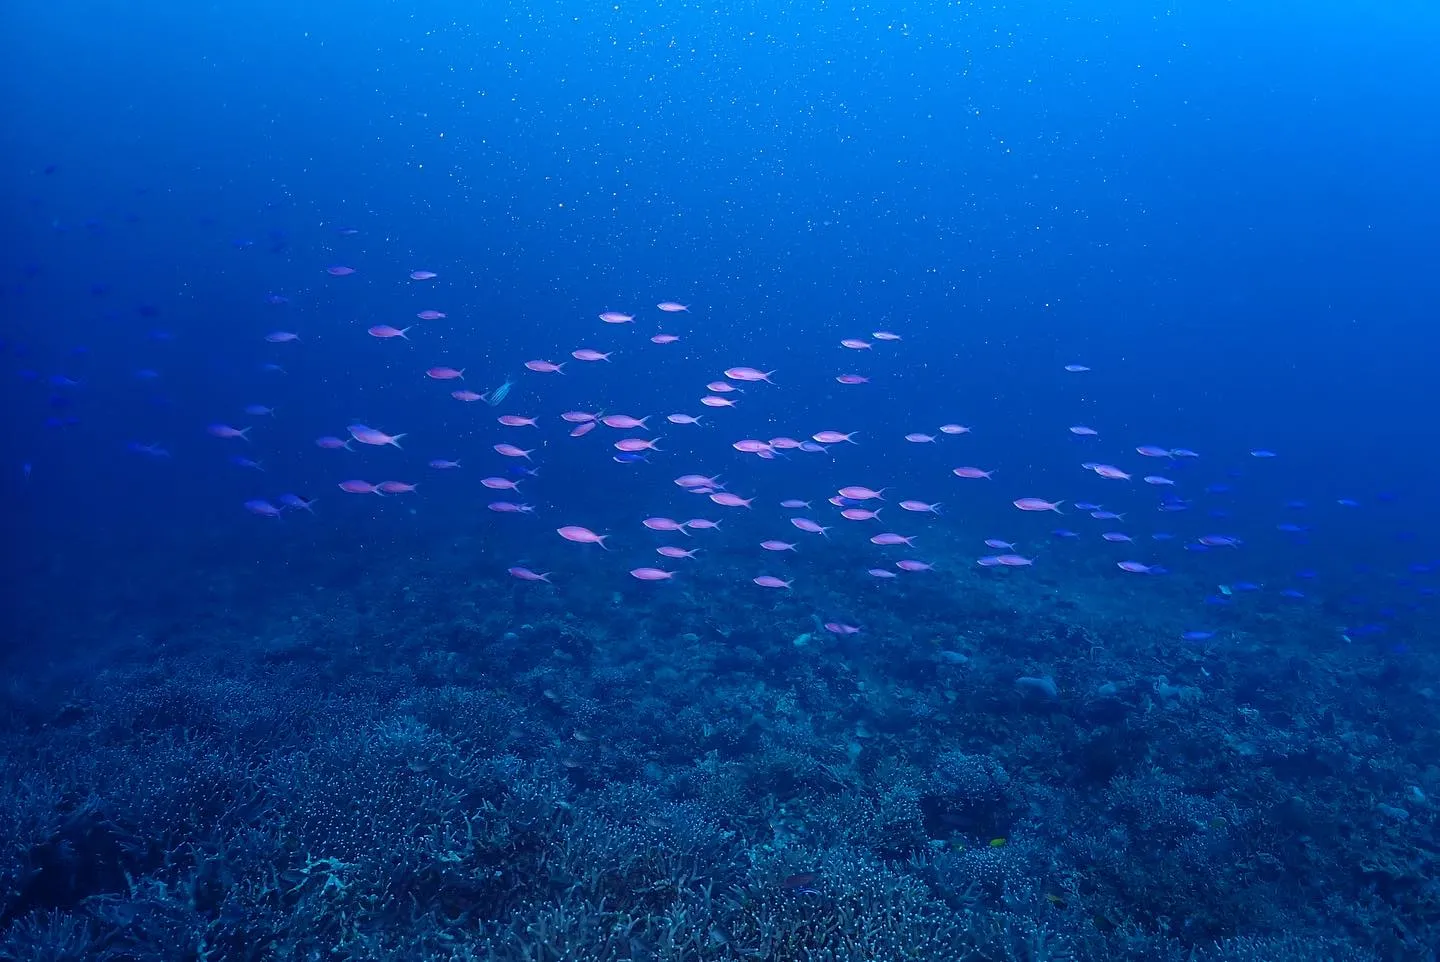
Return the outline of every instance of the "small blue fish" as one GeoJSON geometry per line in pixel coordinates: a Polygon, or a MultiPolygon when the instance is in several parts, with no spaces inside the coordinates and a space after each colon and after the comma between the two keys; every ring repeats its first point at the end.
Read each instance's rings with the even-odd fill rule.
{"type": "Polygon", "coordinates": [[[484,396],[484,400],[492,407],[497,406],[503,402],[514,386],[515,381],[507,379],[503,384],[484,396]]]}
{"type": "Polygon", "coordinates": [[[313,510],[314,498],[308,498],[291,493],[287,493],[279,496],[278,500],[282,506],[298,510],[306,510],[313,514],[313,510]]]}

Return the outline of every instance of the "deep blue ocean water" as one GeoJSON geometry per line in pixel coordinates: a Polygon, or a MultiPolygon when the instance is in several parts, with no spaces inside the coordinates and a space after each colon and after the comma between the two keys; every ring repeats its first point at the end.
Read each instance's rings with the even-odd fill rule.
{"type": "Polygon", "coordinates": [[[1440,461],[1436,455],[1440,83],[1431,61],[1440,15],[1426,3],[788,4],[127,4],[15,2],[1,12],[0,339],[6,679],[0,833],[16,839],[0,868],[0,958],[985,958],[1433,958],[1440,925],[1435,814],[1440,461]],[[321,831],[297,812],[382,808],[356,786],[297,787],[299,756],[376,784],[409,772],[386,828],[321,831]],[[847,484],[885,488],[879,521],[849,521],[825,501],[847,484]],[[647,429],[570,435],[575,412],[648,416],[647,429]],[[682,474],[714,476],[753,505],[727,508],[673,483],[682,474]],[[774,382],[735,381],[734,408],[703,407],[707,384],[744,365],[774,382]],[[398,445],[316,446],[357,423],[404,436],[398,445]],[[720,528],[663,536],[640,525],[648,517],[720,519],[720,528]],[[413,493],[347,494],[345,480],[416,483],[413,493]],[[368,867],[307,889],[319,858],[368,867]],[[1025,566],[987,566],[986,538],[1011,543],[1025,566]],[[625,462],[614,441],[659,437],[647,461],[625,462]],[[608,536],[604,547],[562,540],[570,524],[608,536]],[[387,860],[397,838],[450,838],[387,860]],[[668,854],[641,869],[614,853],[639,848],[668,854]],[[832,429],[857,443],[786,447],[832,429]],[[485,819],[510,825],[487,847],[472,828],[485,819]],[[882,531],[916,537],[912,549],[871,545],[882,531]],[[1020,498],[1058,501],[1060,514],[1017,510],[1020,498]],[[453,399],[514,383],[501,403],[453,399]],[[685,906],[688,942],[660,923],[685,906]],[[902,498],[941,504],[940,514],[901,511],[902,498]],[[797,515],[831,528],[825,537],[795,530],[797,515]],[[479,483],[518,478],[518,495],[479,483]]]}

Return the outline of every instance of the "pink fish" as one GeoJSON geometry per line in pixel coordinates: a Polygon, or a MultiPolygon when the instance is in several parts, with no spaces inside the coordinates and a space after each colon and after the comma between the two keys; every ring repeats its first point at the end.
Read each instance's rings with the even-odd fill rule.
{"type": "Polygon", "coordinates": [[[824,624],[825,630],[838,635],[851,635],[859,633],[861,630],[859,627],[843,623],[833,622],[828,622],[824,624]]]}
{"type": "Polygon", "coordinates": [[[572,357],[578,360],[586,362],[601,361],[609,361],[610,357],[610,353],[603,353],[596,350],[583,348],[575,350],[571,354],[572,357]]]}
{"type": "Polygon", "coordinates": [[[753,499],[745,499],[728,492],[717,492],[709,495],[710,500],[717,505],[728,507],[738,507],[742,506],[747,508],[751,507],[753,499]]]}
{"type": "Polygon", "coordinates": [[[899,507],[903,510],[914,512],[927,512],[939,514],[940,503],[926,503],[922,501],[914,500],[907,500],[899,502],[899,507]]]}
{"type": "Polygon", "coordinates": [[[840,488],[837,495],[845,499],[857,501],[883,499],[883,491],[888,489],[884,488],[878,490],[858,485],[853,485],[840,488]]]}
{"type": "Polygon", "coordinates": [[[350,441],[331,436],[325,436],[315,440],[317,446],[323,449],[339,449],[352,450],[350,441]]]}
{"type": "Polygon", "coordinates": [[[651,567],[641,567],[630,570],[630,574],[635,578],[642,581],[655,581],[668,580],[674,577],[674,572],[664,570],[651,567]]]}
{"type": "Polygon", "coordinates": [[[655,306],[663,312],[671,313],[684,312],[689,312],[689,307],[673,301],[662,301],[655,306]]]}
{"type": "Polygon", "coordinates": [[[869,378],[856,374],[844,374],[836,376],[835,380],[842,385],[854,385],[865,384],[869,382],[869,378]]]}
{"type": "Polygon", "coordinates": [[[700,399],[700,403],[708,407],[731,407],[735,406],[735,402],[729,399],[715,395],[708,395],[700,399]]]}
{"type": "Polygon", "coordinates": [[[570,432],[570,437],[581,437],[595,429],[598,421],[591,421],[579,424],[570,432]]]}
{"type": "Polygon", "coordinates": [[[762,587],[773,588],[783,588],[788,589],[792,586],[790,581],[786,581],[777,577],[768,575],[762,575],[753,579],[754,583],[762,587]]]}
{"type": "Polygon", "coordinates": [[[996,561],[999,565],[1012,567],[1033,565],[1034,559],[1028,559],[1016,554],[1003,554],[996,557],[996,561]]]}
{"type": "Polygon", "coordinates": [[[536,373],[558,373],[563,374],[563,363],[556,364],[547,360],[542,360],[538,359],[525,362],[524,367],[536,373]]]}
{"type": "Polygon", "coordinates": [[[403,433],[394,435],[388,435],[381,431],[361,425],[351,425],[349,430],[353,438],[360,443],[377,446],[391,445],[400,448],[398,441],[407,435],[403,433]]]}
{"type": "Polygon", "coordinates": [[[896,573],[885,569],[875,568],[870,568],[867,573],[876,578],[883,579],[889,579],[897,577],[896,573]]]}
{"type": "Polygon", "coordinates": [[[905,559],[896,562],[896,567],[907,572],[934,571],[933,565],[922,561],[910,559],[905,559]]]}
{"type": "Polygon", "coordinates": [[[1144,482],[1152,485],[1171,486],[1175,484],[1174,480],[1162,476],[1154,475],[1148,475],[1143,478],[1144,482]]]}
{"type": "Polygon", "coordinates": [[[468,389],[459,389],[451,392],[451,397],[464,402],[475,402],[483,399],[483,395],[468,389]]]}
{"type": "Polygon", "coordinates": [[[859,507],[849,507],[842,510],[841,515],[844,519],[857,521],[878,520],[880,509],[873,510],[859,507]]]}
{"type": "Polygon", "coordinates": [[[518,580],[526,581],[551,583],[549,580],[549,573],[537,573],[530,569],[525,567],[512,567],[507,569],[507,573],[518,580]]]}
{"type": "Polygon", "coordinates": [[[1077,425],[1069,428],[1070,433],[1079,436],[1089,437],[1098,436],[1098,431],[1089,427],[1081,425],[1077,425]]]}
{"type": "Polygon", "coordinates": [[[685,475],[673,480],[677,486],[684,488],[715,487],[719,486],[719,476],[709,477],[691,474],[693,475],[685,475]]]}
{"type": "Polygon", "coordinates": [[[971,429],[968,427],[952,423],[943,425],[939,429],[943,434],[952,435],[957,435],[970,433],[971,429]]]}
{"type": "Polygon", "coordinates": [[[417,485],[412,483],[407,483],[395,481],[384,481],[375,486],[381,494],[389,494],[412,493],[416,491],[417,485]]]}
{"type": "Polygon", "coordinates": [[[757,453],[774,451],[772,446],[764,441],[752,439],[745,439],[733,443],[732,447],[736,450],[743,453],[757,453]]]}
{"type": "Polygon", "coordinates": [[[891,532],[886,532],[874,536],[870,538],[871,543],[881,546],[892,546],[904,544],[908,547],[913,547],[913,540],[914,536],[904,536],[891,532]]]}
{"type": "Polygon", "coordinates": [[[492,502],[487,505],[488,509],[494,512],[501,513],[533,513],[534,509],[533,506],[526,504],[521,504],[505,501],[492,502]]]}
{"type": "Polygon", "coordinates": [[[878,331],[872,332],[872,336],[877,340],[884,341],[897,341],[901,340],[901,336],[887,330],[878,331]]]}
{"type": "Polygon", "coordinates": [[[860,432],[856,431],[846,433],[830,430],[818,432],[812,436],[812,440],[822,444],[832,444],[845,442],[854,443],[858,443],[853,440],[853,435],[860,432]]]}
{"type": "Polygon", "coordinates": [[[796,545],[792,543],[788,543],[778,540],[767,540],[760,543],[761,548],[770,551],[796,551],[796,545]]]}
{"type": "Polygon", "coordinates": [[[651,342],[660,345],[674,343],[680,340],[677,335],[662,333],[654,335],[650,338],[651,342]]]}
{"type": "Polygon", "coordinates": [[[412,328],[399,329],[389,325],[382,324],[373,326],[368,329],[368,333],[373,336],[382,339],[388,339],[397,337],[408,340],[407,332],[412,328]]]}
{"type": "Polygon", "coordinates": [[[724,375],[731,380],[746,382],[759,382],[772,383],[770,377],[775,371],[765,372],[752,367],[733,367],[724,371],[724,375]]]}
{"type": "Polygon", "coordinates": [[[700,424],[700,417],[686,414],[676,413],[667,416],[667,421],[674,424],[681,425],[700,424]]]}
{"type": "Polygon", "coordinates": [[[351,275],[355,273],[355,269],[347,266],[336,265],[326,268],[326,272],[332,276],[338,277],[351,275]]]}
{"type": "Polygon", "coordinates": [[[294,342],[300,340],[298,334],[291,332],[277,331],[266,335],[265,340],[271,343],[283,343],[294,342]]]}
{"type": "Polygon", "coordinates": [[[437,366],[427,369],[426,373],[427,377],[438,380],[463,379],[464,369],[455,369],[451,367],[437,366]]]}
{"type": "Polygon", "coordinates": [[[664,557],[678,559],[693,559],[699,548],[687,550],[676,546],[667,546],[657,547],[657,553],[664,557]]]}
{"type": "Polygon", "coordinates": [[[787,499],[780,502],[781,507],[789,509],[809,509],[812,504],[808,501],[797,499],[787,499]]]}
{"type": "Polygon", "coordinates": [[[659,439],[627,438],[615,442],[614,447],[618,450],[624,452],[636,452],[648,450],[663,451],[656,446],[659,439]]]}
{"type": "Polygon", "coordinates": [[[447,318],[447,314],[436,310],[422,310],[415,315],[420,319],[429,321],[447,318]]]}
{"type": "Polygon", "coordinates": [[[340,483],[339,487],[347,493],[384,495],[375,484],[361,480],[349,480],[340,483]]]}
{"type": "Polygon", "coordinates": [[[1039,498],[1028,497],[1018,499],[1012,502],[1015,507],[1023,511],[1053,511],[1060,514],[1059,507],[1064,501],[1049,502],[1039,498]]]}
{"type": "Polygon", "coordinates": [[[249,441],[248,433],[254,427],[247,427],[243,429],[237,429],[231,426],[223,424],[212,424],[207,427],[207,431],[214,437],[228,439],[239,438],[249,441]]]}
{"type": "Polygon", "coordinates": [[[684,523],[686,527],[692,530],[718,529],[721,522],[705,519],[690,519],[684,523]]]}
{"type": "Polygon", "coordinates": [[[988,547],[1004,550],[1011,551],[1015,550],[1015,544],[998,539],[985,539],[984,544],[988,547]]]}
{"type": "Polygon", "coordinates": [[[804,442],[788,437],[776,437],[769,440],[770,446],[775,450],[791,450],[801,448],[804,442]]]}
{"type": "Polygon", "coordinates": [[[528,460],[534,449],[528,450],[523,450],[514,445],[506,443],[500,443],[493,446],[493,450],[505,457],[522,457],[528,460]]]}
{"type": "Polygon", "coordinates": [[[614,324],[628,323],[634,320],[633,316],[621,312],[611,311],[606,311],[597,316],[605,323],[614,324]]]}
{"type": "Polygon", "coordinates": [[[853,350],[862,350],[869,349],[873,346],[868,342],[858,339],[849,338],[844,339],[840,342],[841,346],[853,350]]]}
{"type": "Polygon", "coordinates": [[[667,532],[680,532],[688,535],[689,533],[685,525],[670,518],[658,517],[652,517],[644,520],[642,524],[651,530],[667,532]]]}
{"type": "Polygon", "coordinates": [[[819,525],[818,523],[812,520],[804,518],[793,518],[789,520],[793,526],[800,530],[810,533],[817,533],[827,537],[828,527],[819,525]]]}
{"type": "Polygon", "coordinates": [[[530,426],[534,427],[538,426],[536,418],[508,414],[499,416],[497,420],[501,425],[514,427],[525,426],[530,426]]]}
{"type": "Polygon", "coordinates": [[[514,490],[518,491],[518,486],[519,482],[508,478],[500,477],[489,477],[481,480],[481,484],[488,489],[497,490],[514,490]]]}
{"type": "Polygon", "coordinates": [[[969,466],[963,466],[953,469],[952,473],[958,477],[962,478],[979,479],[991,479],[994,471],[986,471],[977,467],[969,466]]]}
{"type": "Polygon", "coordinates": [[[568,411],[561,415],[562,420],[571,423],[587,423],[596,420],[596,415],[587,412],[575,411],[568,411]]]}
{"type": "Polygon", "coordinates": [[[1148,574],[1153,573],[1155,569],[1151,566],[1142,563],[1137,561],[1122,561],[1117,563],[1117,567],[1126,572],[1148,574]]]}
{"type": "Polygon", "coordinates": [[[1131,480],[1131,475],[1112,465],[1104,464],[1098,464],[1094,466],[1093,471],[1102,478],[1122,480],[1131,480]]]}
{"type": "Polygon", "coordinates": [[[934,443],[937,439],[932,435],[921,433],[910,433],[905,436],[906,441],[914,443],[934,443]]]}
{"type": "Polygon", "coordinates": [[[600,419],[606,426],[618,429],[648,429],[647,423],[649,415],[639,419],[626,415],[608,415],[600,419]]]}
{"type": "Polygon", "coordinates": [[[576,526],[565,526],[556,529],[557,533],[566,540],[578,543],[592,544],[598,544],[603,548],[607,548],[604,542],[609,535],[599,535],[587,528],[576,526]]]}
{"type": "Polygon", "coordinates": [[[434,279],[438,276],[435,272],[426,270],[415,270],[409,273],[409,278],[416,281],[421,281],[434,279]]]}
{"type": "Polygon", "coordinates": [[[706,389],[714,394],[726,394],[734,392],[737,390],[734,386],[724,381],[712,381],[706,385],[706,389]]]}

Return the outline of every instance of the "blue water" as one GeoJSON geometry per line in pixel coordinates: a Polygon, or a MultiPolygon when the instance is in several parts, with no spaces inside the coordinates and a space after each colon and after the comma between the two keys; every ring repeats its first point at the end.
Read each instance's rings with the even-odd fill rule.
{"type": "Polygon", "coordinates": [[[16,840],[0,869],[0,958],[1185,959],[1433,959],[1440,932],[1435,815],[1437,527],[1435,254],[1440,138],[1430,5],[1123,3],[1099,5],[398,4],[12,4],[0,17],[4,123],[0,125],[0,400],[6,633],[1,834],[16,840]],[[885,488],[879,521],[848,521],[824,501],[846,484],[885,488]],[[572,411],[648,416],[647,429],[570,435],[572,411]],[[735,441],[810,438],[831,429],[857,442],[743,455],[735,441]],[[699,400],[736,365],[775,373],[710,409],[699,400]],[[316,447],[356,422],[405,437],[395,446],[316,447]],[[672,480],[711,474],[753,505],[724,508],[672,480]],[[641,520],[719,519],[720,529],[661,536],[641,520]],[[985,538],[1013,543],[1025,566],[984,566],[985,538]],[[659,437],[645,462],[617,461],[616,440],[659,437]],[[345,480],[417,484],[390,496],[343,493],[345,480]],[[341,831],[314,812],[379,813],[341,831]],[[561,539],[570,524],[607,536],[604,547],[561,539]],[[1061,514],[1016,510],[1021,497],[1058,501],[1061,514]],[[503,403],[454,399],[512,382],[503,403]],[[882,531],[916,537],[913,549],[871,545],[882,531]],[[940,514],[902,512],[902,498],[941,503],[940,514]],[[1098,478],[1083,462],[1116,465],[1130,480],[1098,478]],[[494,475],[520,480],[519,494],[480,485],[494,475]],[[1199,455],[1144,458],[1145,444],[1199,455]],[[1096,521],[1076,501],[1123,515],[1096,521]]]}

